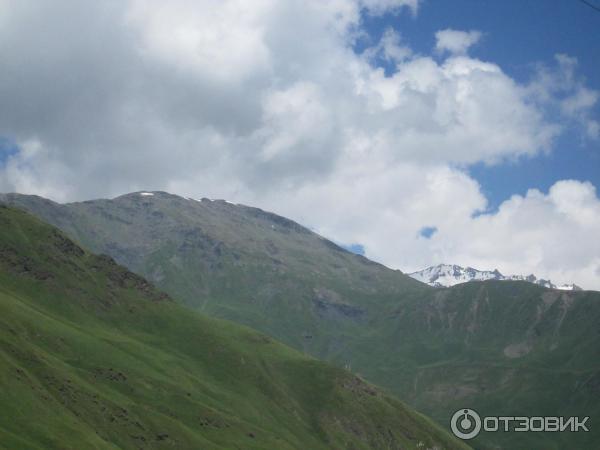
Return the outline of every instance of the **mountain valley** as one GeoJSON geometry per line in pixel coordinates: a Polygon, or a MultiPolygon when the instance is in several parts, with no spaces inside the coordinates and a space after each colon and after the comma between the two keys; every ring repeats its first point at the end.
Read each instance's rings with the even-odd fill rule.
{"type": "MultiPolygon", "coordinates": [[[[211,199],[192,200],[161,192],[137,193],[106,200],[96,200],[62,205],[39,197],[14,194],[1,195],[0,200],[24,209],[55,226],[90,250],[108,255],[137,274],[144,276],[177,301],[205,314],[249,326],[275,338],[304,353],[343,367],[381,386],[434,419],[446,430],[453,411],[470,406],[483,414],[534,415],[588,415],[596,418],[600,412],[600,333],[600,293],[591,291],[561,291],[518,280],[493,280],[468,282],[447,288],[435,288],[345,250],[296,223],[259,209],[211,199]]],[[[476,448],[525,448],[532,449],[589,448],[599,437],[594,427],[589,433],[556,435],[485,433],[471,443],[476,448]]]]}

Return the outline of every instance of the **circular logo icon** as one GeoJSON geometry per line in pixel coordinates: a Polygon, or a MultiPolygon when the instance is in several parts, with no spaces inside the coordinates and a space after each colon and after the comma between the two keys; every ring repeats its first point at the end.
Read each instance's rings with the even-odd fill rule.
{"type": "Polygon", "coordinates": [[[460,409],[454,413],[451,419],[451,429],[454,435],[459,438],[464,440],[468,440],[472,439],[478,435],[481,429],[481,419],[478,413],[471,409],[460,409]]]}

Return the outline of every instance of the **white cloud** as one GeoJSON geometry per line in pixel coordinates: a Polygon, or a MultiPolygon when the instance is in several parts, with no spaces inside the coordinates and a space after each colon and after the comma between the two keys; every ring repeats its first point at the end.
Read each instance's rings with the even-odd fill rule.
{"type": "Polygon", "coordinates": [[[439,52],[448,52],[452,54],[461,55],[466,53],[470,47],[477,43],[481,39],[482,35],[480,31],[470,31],[468,32],[450,29],[437,31],[435,35],[436,39],[436,50],[439,52]]]}
{"type": "Polygon", "coordinates": [[[392,28],[387,28],[384,32],[378,44],[377,45],[366,50],[364,54],[366,58],[372,61],[376,64],[376,59],[381,58],[387,61],[397,63],[401,62],[412,56],[412,50],[406,45],[402,43],[401,35],[397,31],[392,28]]]}
{"type": "Polygon", "coordinates": [[[408,7],[412,12],[414,14],[416,14],[421,0],[361,0],[360,5],[368,9],[371,14],[380,15],[390,11],[396,11],[404,7],[408,7]]]}
{"type": "Polygon", "coordinates": [[[460,224],[440,225],[437,232],[428,243],[441,260],[453,256],[457,262],[485,268],[498,268],[505,273],[527,274],[533,271],[536,275],[552,279],[556,283],[573,281],[584,287],[600,289],[600,280],[596,273],[600,268],[600,244],[595,237],[600,229],[600,201],[592,184],[571,180],[562,180],[553,185],[547,195],[532,189],[524,197],[516,195],[502,204],[497,213],[481,215],[475,218],[463,217],[460,224]]]}
{"type": "Polygon", "coordinates": [[[282,91],[270,92],[265,100],[263,110],[265,127],[262,131],[268,131],[266,141],[262,147],[263,154],[269,159],[284,151],[292,151],[298,144],[300,140],[308,138],[320,141],[321,134],[326,133],[331,121],[328,113],[323,105],[318,86],[307,83],[300,83],[282,91]]]}
{"type": "Polygon", "coordinates": [[[181,71],[192,71],[192,75],[221,83],[242,82],[253,75],[269,70],[270,56],[264,37],[265,30],[261,23],[274,7],[273,0],[260,0],[249,2],[241,0],[205,1],[201,8],[196,6],[199,2],[188,0],[173,0],[169,2],[160,2],[153,0],[132,0],[127,16],[130,24],[139,30],[141,49],[145,56],[163,63],[172,70],[181,71]]]}
{"type": "Polygon", "coordinates": [[[558,184],[547,195],[532,191],[525,198],[516,197],[503,204],[498,214],[471,217],[486,208],[486,198],[463,169],[473,163],[495,164],[550,151],[554,138],[572,123],[583,127],[591,138],[599,132],[592,113],[599,96],[576,75],[576,61],[560,54],[555,66],[541,66],[530,83],[521,84],[505,73],[499,65],[467,56],[468,47],[479,40],[478,32],[441,31],[437,36],[442,58],[415,54],[392,28],[360,56],[351,47],[361,32],[361,15],[419,10],[417,0],[258,1],[206,0],[77,2],[62,0],[49,3],[22,0],[0,10],[0,18],[6,25],[0,29],[0,133],[20,143],[22,151],[0,168],[0,190],[36,193],[63,201],[118,195],[128,191],[163,189],[191,197],[220,197],[268,208],[306,223],[338,241],[362,243],[371,257],[407,271],[442,261],[497,268],[509,272],[528,272],[600,288],[591,275],[597,268],[598,249],[578,239],[560,239],[561,233],[573,231],[584,237],[597,223],[597,199],[587,184],[558,184]],[[394,64],[393,73],[387,74],[373,62],[380,57],[394,64]],[[418,235],[423,225],[439,228],[430,240],[418,235]]]}
{"type": "Polygon", "coordinates": [[[600,98],[600,92],[586,87],[585,80],[577,75],[576,71],[578,64],[577,59],[563,54],[557,54],[555,57],[556,67],[549,67],[545,65],[539,65],[536,75],[532,82],[527,86],[530,96],[547,109],[554,109],[560,117],[562,122],[570,122],[578,125],[590,139],[596,139],[600,137],[600,123],[593,117],[593,111],[600,98]]]}
{"type": "Polygon", "coordinates": [[[313,226],[320,232],[341,242],[363,244],[367,256],[404,271],[414,271],[433,264],[454,263],[489,270],[497,268],[505,274],[533,274],[559,283],[573,282],[588,289],[600,289],[600,245],[597,236],[600,225],[600,201],[592,184],[571,180],[564,180],[556,183],[547,194],[532,189],[524,196],[515,196],[501,204],[497,212],[473,216],[474,212],[485,210],[486,202],[476,182],[461,172],[443,167],[432,167],[423,172],[421,167],[405,165],[393,168],[373,167],[366,169],[353,168],[322,185],[308,185],[292,193],[274,193],[258,198],[246,198],[251,202],[259,201],[295,219],[313,226]],[[429,240],[418,233],[425,226],[435,226],[437,230],[429,240]]]}

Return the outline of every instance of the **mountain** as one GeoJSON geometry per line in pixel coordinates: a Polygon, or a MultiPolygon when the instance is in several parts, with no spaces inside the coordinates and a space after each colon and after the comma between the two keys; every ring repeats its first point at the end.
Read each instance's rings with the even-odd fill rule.
{"type": "Polygon", "coordinates": [[[555,285],[549,280],[539,279],[533,274],[527,276],[517,275],[512,275],[506,276],[502,274],[496,269],[493,271],[482,271],[470,267],[464,268],[457,265],[440,264],[408,274],[408,275],[417,280],[434,287],[449,287],[458,284],[473,281],[498,280],[517,280],[530,282],[550,289],[569,290],[583,290],[579,286],[572,284],[555,285]]]}
{"type": "Polygon", "coordinates": [[[203,198],[198,201],[160,192],[139,192],[121,196],[111,200],[97,200],[61,205],[39,197],[15,195],[0,196],[0,200],[22,207],[65,232],[71,237],[93,251],[111,256],[120,264],[145,277],[183,303],[212,316],[236,321],[264,332],[302,350],[325,359],[335,359],[365,324],[375,320],[384,305],[394,306],[398,297],[432,289],[397,271],[392,270],[346,250],[290,220],[256,208],[203,198]]]}
{"type": "Polygon", "coordinates": [[[56,229],[19,210],[0,205],[0,412],[0,449],[237,449],[394,449],[407,448],[468,449],[424,417],[350,372],[322,363],[245,327],[201,315],[182,307],[143,278],[116,264],[110,257],[88,253],[56,229]]]}
{"type": "MultiPolygon", "coordinates": [[[[449,419],[458,408],[473,407],[483,414],[600,416],[600,293],[591,291],[557,291],[519,280],[465,282],[448,288],[434,288],[346,250],[290,220],[256,208],[205,199],[197,201],[157,191],[62,205],[38,197],[9,194],[0,199],[29,211],[55,225],[89,249],[108,254],[128,268],[152,281],[176,300],[214,317],[224,318],[253,327],[305,353],[348,369],[398,396],[448,429],[449,419]]],[[[600,440],[600,427],[587,433],[485,433],[471,442],[476,448],[533,449],[595,448],[600,440]]]]}
{"type": "MultiPolygon", "coordinates": [[[[600,293],[591,291],[567,291],[551,290],[528,282],[488,280],[461,284],[413,299],[399,300],[397,306],[365,336],[358,347],[353,348],[354,364],[367,378],[383,386],[393,386],[395,392],[411,405],[443,424],[447,423],[453,411],[469,407],[484,415],[575,416],[600,417],[600,293]]],[[[590,429],[590,433],[486,433],[471,443],[475,448],[506,449],[548,449],[597,448],[600,441],[600,429],[590,429]]]]}

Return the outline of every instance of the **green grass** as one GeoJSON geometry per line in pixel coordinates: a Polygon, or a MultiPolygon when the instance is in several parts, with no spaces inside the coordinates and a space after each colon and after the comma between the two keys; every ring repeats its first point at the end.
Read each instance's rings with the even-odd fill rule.
{"type": "Polygon", "coordinates": [[[0,448],[11,449],[262,449],[346,449],[467,448],[436,425],[397,400],[345,370],[323,363],[250,329],[226,321],[209,318],[182,307],[141,278],[116,265],[109,258],[96,256],[79,248],[53,228],[20,211],[0,206],[0,448]]]}
{"type": "MultiPolygon", "coordinates": [[[[92,250],[112,255],[118,262],[149,279],[177,301],[210,316],[234,321],[261,331],[302,352],[342,367],[350,365],[352,371],[383,387],[449,430],[448,421],[455,409],[472,406],[487,414],[572,415],[600,417],[600,292],[553,292],[527,282],[500,282],[468,283],[448,289],[433,289],[400,273],[345,251],[295,223],[257,209],[204,199],[200,203],[161,192],[146,198],[135,193],[112,199],[60,205],[38,197],[9,195],[0,199],[19,205],[55,225],[92,250]]],[[[550,435],[500,434],[483,436],[474,443],[481,448],[530,449],[595,448],[600,441],[600,427],[592,427],[590,433],[550,435]]]]}

